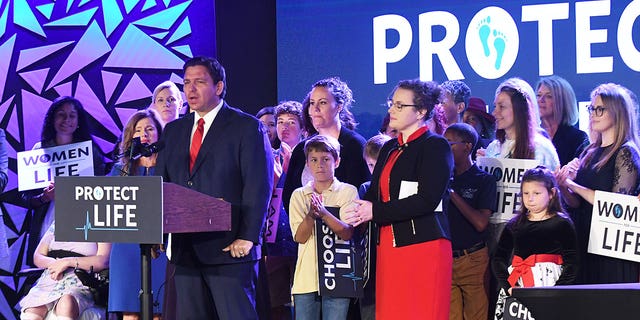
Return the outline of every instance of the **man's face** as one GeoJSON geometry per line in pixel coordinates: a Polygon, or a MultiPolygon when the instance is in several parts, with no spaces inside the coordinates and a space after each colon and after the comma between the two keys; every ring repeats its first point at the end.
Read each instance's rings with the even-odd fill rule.
{"type": "Polygon", "coordinates": [[[222,81],[215,83],[208,71],[206,67],[198,65],[186,68],[184,79],[184,92],[190,107],[193,111],[198,112],[201,116],[212,110],[221,101],[219,96],[222,92],[224,84],[222,81]]]}

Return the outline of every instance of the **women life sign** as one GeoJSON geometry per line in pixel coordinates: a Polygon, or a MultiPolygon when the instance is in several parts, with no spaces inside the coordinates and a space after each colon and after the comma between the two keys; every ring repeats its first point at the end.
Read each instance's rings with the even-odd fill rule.
{"type": "Polygon", "coordinates": [[[21,152],[17,153],[18,173],[18,185],[19,191],[29,190],[47,187],[52,182],[56,176],[94,176],[92,145],[91,141],[82,142],[53,147],[21,152]]]}

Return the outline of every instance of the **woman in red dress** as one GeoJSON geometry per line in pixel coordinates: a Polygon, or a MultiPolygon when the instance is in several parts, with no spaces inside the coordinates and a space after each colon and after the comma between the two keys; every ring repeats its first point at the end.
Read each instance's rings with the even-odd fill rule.
{"type": "Polygon", "coordinates": [[[436,83],[416,80],[404,80],[396,86],[388,103],[390,118],[389,126],[398,131],[398,138],[387,142],[382,148],[373,175],[371,186],[365,197],[351,213],[345,221],[355,226],[372,219],[380,228],[380,239],[377,247],[376,294],[376,319],[448,319],[450,299],[452,264],[452,252],[446,212],[442,202],[448,201],[446,192],[453,168],[452,154],[447,140],[441,136],[430,132],[426,124],[434,108],[439,102],[441,92],[436,83]]]}

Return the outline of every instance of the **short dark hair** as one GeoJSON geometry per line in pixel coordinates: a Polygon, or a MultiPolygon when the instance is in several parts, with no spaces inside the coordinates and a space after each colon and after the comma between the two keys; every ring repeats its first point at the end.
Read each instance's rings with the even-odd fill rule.
{"type": "Polygon", "coordinates": [[[316,135],[309,139],[305,142],[304,149],[305,159],[307,159],[310,151],[325,152],[331,153],[334,158],[334,160],[338,160],[340,152],[340,145],[338,141],[334,138],[326,136],[320,135],[316,135]]]}
{"type": "Polygon", "coordinates": [[[198,66],[202,66],[206,68],[214,83],[214,85],[221,81],[223,82],[223,89],[219,97],[222,98],[221,99],[225,97],[227,88],[226,79],[226,75],[224,67],[214,58],[202,56],[196,56],[186,61],[183,67],[183,72],[187,72],[186,71],[188,67],[198,66]]]}
{"type": "Polygon", "coordinates": [[[274,115],[277,121],[278,117],[283,114],[290,114],[296,116],[300,125],[300,129],[305,130],[305,121],[302,109],[302,104],[297,101],[283,101],[275,107],[274,115]]]}
{"type": "Polygon", "coordinates": [[[469,104],[469,100],[471,96],[471,91],[467,84],[462,81],[458,80],[449,80],[444,82],[439,86],[453,97],[454,103],[461,103],[461,102],[465,103],[465,107],[463,113],[467,108],[469,104]]]}
{"type": "Polygon", "coordinates": [[[456,123],[447,127],[445,132],[450,132],[458,137],[463,141],[460,142],[471,143],[474,147],[477,143],[478,139],[478,135],[475,129],[471,125],[464,123],[456,123]]]}
{"type": "Polygon", "coordinates": [[[265,115],[274,115],[275,118],[275,108],[271,106],[261,108],[257,113],[256,116],[258,119],[265,115]]]}
{"type": "Polygon", "coordinates": [[[390,94],[389,98],[390,100],[396,90],[400,88],[412,91],[414,95],[413,103],[416,107],[417,110],[426,110],[424,122],[432,117],[432,112],[436,105],[440,104],[441,98],[441,89],[436,82],[430,81],[422,81],[418,79],[414,79],[412,80],[403,80],[399,82],[390,94]]]}

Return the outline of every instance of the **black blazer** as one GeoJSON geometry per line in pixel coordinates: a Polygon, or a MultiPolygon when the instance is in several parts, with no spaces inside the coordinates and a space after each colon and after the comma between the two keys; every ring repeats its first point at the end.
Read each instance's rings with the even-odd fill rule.
{"type": "Polygon", "coordinates": [[[396,247],[424,242],[442,238],[450,239],[448,220],[446,215],[448,200],[447,191],[454,168],[452,153],[448,142],[441,136],[428,131],[416,139],[402,146],[402,151],[391,171],[389,184],[391,201],[383,203],[380,198],[379,186],[381,173],[392,152],[400,148],[397,139],[389,140],[382,148],[374,170],[371,185],[365,196],[366,200],[371,201],[373,205],[373,220],[379,225],[392,225],[394,237],[396,247]],[[402,199],[398,199],[402,181],[418,183],[417,193],[402,199]],[[443,204],[443,212],[434,212],[441,200],[443,204]]]}
{"type": "Polygon", "coordinates": [[[161,138],[167,147],[159,153],[156,166],[156,175],[163,176],[163,181],[175,183],[217,198],[221,198],[232,204],[232,231],[176,234],[172,235],[172,262],[179,264],[189,264],[191,251],[201,263],[212,265],[243,262],[260,259],[261,255],[261,229],[264,223],[273,182],[273,162],[270,145],[266,134],[257,119],[224,103],[203,140],[202,145],[194,166],[193,173],[189,173],[189,155],[191,132],[193,127],[195,114],[191,113],[166,125],[161,138]],[[248,254],[242,258],[234,258],[228,253],[221,250],[237,239],[251,240],[255,245],[248,254]]]}

